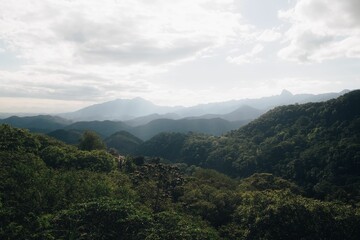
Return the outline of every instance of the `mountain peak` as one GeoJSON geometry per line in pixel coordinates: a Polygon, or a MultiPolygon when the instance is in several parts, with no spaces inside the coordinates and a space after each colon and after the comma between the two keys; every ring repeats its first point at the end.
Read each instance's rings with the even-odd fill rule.
{"type": "Polygon", "coordinates": [[[289,91],[285,89],[283,89],[281,93],[281,96],[293,96],[293,94],[289,91]]]}
{"type": "Polygon", "coordinates": [[[149,102],[149,101],[143,98],[139,97],[136,97],[130,100],[138,101],[149,102]]]}

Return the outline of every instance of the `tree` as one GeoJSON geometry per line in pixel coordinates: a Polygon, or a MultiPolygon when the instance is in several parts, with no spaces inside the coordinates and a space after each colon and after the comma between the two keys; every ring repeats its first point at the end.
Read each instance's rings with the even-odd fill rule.
{"type": "Polygon", "coordinates": [[[93,150],[104,150],[106,149],[106,145],[105,144],[102,140],[99,135],[92,131],[85,131],[82,136],[78,147],[80,148],[78,149],[90,151],[93,150]]]}

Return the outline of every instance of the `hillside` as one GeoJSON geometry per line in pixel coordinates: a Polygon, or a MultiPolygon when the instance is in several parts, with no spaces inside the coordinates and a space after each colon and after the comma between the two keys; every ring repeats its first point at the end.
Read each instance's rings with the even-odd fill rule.
{"type": "MultiPolygon", "coordinates": [[[[222,137],[199,137],[193,134],[186,135],[177,150],[178,154],[168,160],[183,162],[185,154],[187,159],[191,159],[191,164],[215,169],[235,177],[247,177],[257,172],[268,172],[296,182],[306,190],[307,194],[323,199],[339,199],[352,201],[360,198],[360,92],[358,89],[336,99],[318,103],[309,103],[301,105],[292,105],[275,108],[249,124],[222,137]],[[190,143],[185,146],[184,141],[190,143]]],[[[147,149],[154,149],[159,156],[166,157],[168,152],[167,146],[171,146],[171,150],[175,148],[168,139],[165,145],[159,142],[159,136],[144,143],[147,149]]],[[[149,150],[143,152],[155,156],[149,150]]]]}
{"type": "Polygon", "coordinates": [[[143,140],[147,140],[156,135],[162,132],[176,132],[185,133],[193,131],[194,132],[216,135],[220,135],[232,130],[236,129],[248,122],[249,121],[243,121],[231,122],[218,118],[216,119],[181,119],[177,120],[165,119],[160,119],[154,120],[144,125],[132,127],[123,122],[107,121],[91,121],[77,122],[64,127],[65,130],[83,131],[88,130],[94,131],[101,135],[104,138],[108,137],[113,134],[120,131],[126,131],[143,140]]]}
{"type": "MultiPolygon", "coordinates": [[[[94,150],[84,151],[57,141],[44,135],[32,134],[26,130],[13,128],[8,125],[0,125],[0,239],[81,239],[123,239],[140,240],[145,238],[150,240],[167,239],[191,240],[274,239],[344,239],[357,240],[360,236],[360,212],[356,204],[348,205],[341,202],[325,202],[305,197],[301,188],[294,183],[267,173],[256,174],[241,180],[230,178],[213,170],[190,167],[180,163],[176,165],[159,163],[159,159],[148,159],[127,157],[120,162],[117,157],[102,150],[94,150]]],[[[206,136],[197,136],[203,138],[213,139],[206,136]]],[[[330,193],[332,189],[324,189],[330,193]]]]}
{"type": "Polygon", "coordinates": [[[143,141],[140,139],[129,133],[125,131],[119,131],[106,138],[104,141],[106,144],[108,148],[113,148],[115,149],[122,155],[134,154],[136,151],[138,147],[143,141]]]}
{"type": "Polygon", "coordinates": [[[114,121],[110,121],[106,120],[108,121],[89,121],[77,122],[67,126],[63,129],[70,130],[81,130],[79,131],[88,130],[95,131],[103,137],[107,137],[116,132],[124,130],[126,131],[132,128],[126,124],[122,122],[114,121]]]}
{"type": "Polygon", "coordinates": [[[81,139],[82,131],[75,130],[71,130],[60,129],[47,133],[47,135],[54,138],[64,142],[68,144],[74,145],[79,143],[80,139],[81,139]]]}
{"type": "Polygon", "coordinates": [[[14,116],[4,119],[0,119],[0,124],[9,124],[13,126],[14,127],[22,128],[26,128],[34,132],[39,132],[46,133],[57,129],[62,128],[72,123],[68,120],[60,117],[47,115],[39,115],[37,116],[32,116],[20,117],[14,116]]]}
{"type": "Polygon", "coordinates": [[[247,121],[243,121],[231,122],[218,118],[212,119],[181,119],[177,120],[165,119],[160,119],[152,121],[145,125],[139,126],[129,130],[133,134],[138,137],[144,140],[147,140],[156,135],[162,132],[176,132],[181,133],[194,132],[214,135],[218,136],[227,132],[238,128],[243,125],[247,123],[247,121]]]}

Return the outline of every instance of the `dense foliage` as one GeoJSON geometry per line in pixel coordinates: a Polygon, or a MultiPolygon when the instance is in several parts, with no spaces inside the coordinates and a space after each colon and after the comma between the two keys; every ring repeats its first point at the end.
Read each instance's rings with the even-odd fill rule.
{"type": "MultiPolygon", "coordinates": [[[[324,103],[297,105],[277,108],[245,127],[221,137],[193,134],[163,134],[142,145],[142,150],[152,157],[123,157],[92,145],[88,148],[71,146],[43,135],[32,134],[26,130],[0,125],[0,239],[189,239],[244,239],[360,239],[359,174],[359,92],[353,92],[338,99],[324,103]],[[166,164],[156,155],[182,163],[166,164]],[[213,168],[238,178],[232,178],[217,171],[203,168],[198,166],[213,168]]],[[[83,141],[89,138],[98,142],[98,135],[83,136],[83,141]]]]}
{"type": "Polygon", "coordinates": [[[215,169],[231,176],[243,178],[248,177],[255,173],[267,172],[295,182],[306,190],[307,195],[321,199],[347,201],[355,204],[359,202],[360,196],[360,91],[354,91],[336,99],[320,103],[311,103],[300,105],[292,105],[275,108],[249,124],[239,129],[221,137],[206,136],[198,134],[184,134],[166,133],[159,135],[144,143],[141,147],[139,153],[151,156],[157,156],[166,158],[173,162],[183,162],[209,168],[215,169]]]}
{"type": "Polygon", "coordinates": [[[119,153],[123,155],[134,154],[136,151],[138,147],[143,141],[140,139],[129,133],[125,131],[119,131],[106,138],[104,141],[106,144],[108,148],[112,148],[116,149],[119,153]]]}

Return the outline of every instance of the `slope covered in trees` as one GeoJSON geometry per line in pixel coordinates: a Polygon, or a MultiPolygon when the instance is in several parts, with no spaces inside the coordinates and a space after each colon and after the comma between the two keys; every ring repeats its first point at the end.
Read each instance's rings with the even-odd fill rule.
{"type": "Polygon", "coordinates": [[[243,178],[258,172],[267,172],[295,182],[305,189],[306,193],[310,196],[322,199],[334,199],[352,202],[358,202],[360,198],[360,90],[348,93],[336,99],[320,103],[309,103],[301,105],[293,105],[278,107],[272,110],[238,130],[233,131],[221,137],[217,137],[194,134],[180,135],[170,134],[166,137],[159,135],[144,143],[139,152],[147,155],[164,157],[174,162],[184,162],[218,170],[231,176],[243,178]]]}
{"type": "Polygon", "coordinates": [[[7,125],[0,125],[0,239],[170,239],[229,239],[360,239],[360,213],[357,207],[338,202],[325,202],[305,197],[301,188],[293,183],[271,174],[257,174],[241,180],[236,180],[212,170],[207,170],[184,164],[163,164],[157,159],[145,159],[141,157],[120,159],[102,150],[85,151],[58,141],[47,136],[32,134],[25,130],[13,128],[7,125]]]}
{"type": "Polygon", "coordinates": [[[120,131],[115,133],[108,137],[104,140],[108,148],[112,148],[117,150],[121,155],[134,154],[137,150],[138,146],[143,142],[142,140],[129,133],[125,131],[120,131]]]}
{"type": "Polygon", "coordinates": [[[22,128],[26,128],[34,132],[37,132],[44,133],[65,127],[67,125],[71,124],[71,121],[60,117],[47,115],[37,115],[39,116],[34,116],[22,117],[12,116],[8,118],[4,119],[0,119],[0,124],[9,124],[13,126],[14,127],[22,128]]]}

